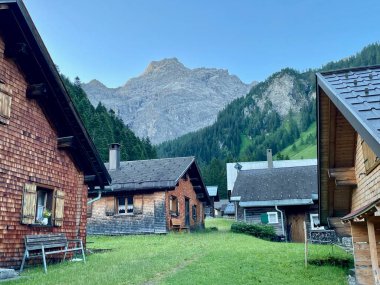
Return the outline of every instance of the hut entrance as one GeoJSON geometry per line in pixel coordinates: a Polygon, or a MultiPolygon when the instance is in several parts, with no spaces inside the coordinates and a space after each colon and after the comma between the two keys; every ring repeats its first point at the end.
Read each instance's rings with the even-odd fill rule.
{"type": "Polygon", "coordinates": [[[288,223],[290,230],[290,240],[294,242],[303,242],[305,241],[304,237],[304,233],[303,226],[305,219],[305,214],[299,213],[297,214],[290,214],[288,217],[288,223]]]}

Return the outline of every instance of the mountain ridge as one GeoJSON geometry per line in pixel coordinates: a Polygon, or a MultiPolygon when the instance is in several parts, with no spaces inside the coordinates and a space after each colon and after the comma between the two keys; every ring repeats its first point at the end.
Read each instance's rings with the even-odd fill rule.
{"type": "Polygon", "coordinates": [[[158,61],[152,61],[139,76],[129,79],[124,85],[116,88],[108,88],[97,79],[81,85],[94,107],[100,102],[109,109],[113,109],[118,116],[140,137],[148,137],[154,145],[167,140],[173,139],[182,135],[202,128],[212,124],[216,119],[217,113],[221,110],[230,102],[236,98],[246,95],[255,83],[247,84],[243,83],[237,76],[229,74],[228,69],[204,68],[205,67],[191,69],[182,64],[177,58],[168,58],[158,61]]]}

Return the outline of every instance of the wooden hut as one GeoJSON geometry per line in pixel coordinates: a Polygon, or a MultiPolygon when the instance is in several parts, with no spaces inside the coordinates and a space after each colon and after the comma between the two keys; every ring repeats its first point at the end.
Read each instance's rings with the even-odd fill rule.
{"type": "Polygon", "coordinates": [[[80,238],[85,242],[86,232],[86,206],[88,185],[102,187],[109,184],[110,177],[83,125],[52,61],[22,1],[1,1],[0,1],[0,212],[0,267],[16,267],[20,265],[24,250],[24,236],[32,234],[65,233],[68,239],[80,238]],[[44,211],[46,216],[50,211],[51,215],[47,220],[43,218],[44,211]]]}
{"type": "Polygon", "coordinates": [[[93,203],[91,209],[89,208],[87,229],[89,234],[102,235],[143,234],[156,233],[166,233],[172,230],[195,229],[204,227],[205,206],[210,204],[209,196],[205,187],[194,157],[184,157],[131,161],[120,161],[120,152],[118,144],[112,144],[110,150],[110,162],[106,164],[112,179],[112,185],[99,193],[96,189],[90,192],[90,197],[101,195],[100,199],[93,203]]]}
{"type": "Polygon", "coordinates": [[[205,211],[206,217],[214,217],[216,216],[215,209],[215,202],[219,202],[220,200],[218,192],[218,186],[206,186],[207,191],[210,198],[210,202],[208,206],[206,206],[205,211]]]}
{"type": "Polygon", "coordinates": [[[315,220],[318,219],[317,170],[317,166],[315,165],[287,167],[243,170],[239,171],[232,192],[231,201],[236,201],[237,209],[237,220],[249,223],[261,223],[268,224],[274,227],[277,235],[287,237],[287,239],[296,242],[304,242],[304,223],[306,220],[309,230],[314,228],[315,220]]]}
{"type": "Polygon", "coordinates": [[[332,219],[341,218],[340,220],[349,225],[351,229],[355,260],[356,276],[358,284],[380,284],[379,269],[380,213],[379,209],[380,203],[380,168],[379,164],[380,148],[380,66],[372,66],[327,72],[317,73],[318,143],[319,178],[320,211],[321,223],[327,224],[332,219]]]}

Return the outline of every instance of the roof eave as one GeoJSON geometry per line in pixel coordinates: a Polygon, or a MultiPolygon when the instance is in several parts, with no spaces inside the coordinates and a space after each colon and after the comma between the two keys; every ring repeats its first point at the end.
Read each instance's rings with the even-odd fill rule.
{"type": "Polygon", "coordinates": [[[313,205],[314,203],[312,199],[288,199],[284,200],[276,200],[256,201],[243,201],[239,202],[239,206],[244,207],[257,207],[278,206],[287,206],[308,205],[313,205]]]}
{"type": "Polygon", "coordinates": [[[353,127],[376,154],[376,155],[380,157],[380,140],[373,132],[373,130],[366,127],[366,123],[359,117],[355,116],[350,110],[349,106],[345,102],[341,100],[339,96],[336,96],[334,90],[331,89],[321,73],[316,73],[317,81],[317,87],[320,86],[324,90],[326,94],[333,103],[353,127]]]}

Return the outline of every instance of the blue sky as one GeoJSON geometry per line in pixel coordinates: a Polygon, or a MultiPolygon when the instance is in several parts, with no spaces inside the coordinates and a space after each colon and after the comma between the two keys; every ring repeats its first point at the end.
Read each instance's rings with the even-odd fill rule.
{"type": "Polygon", "coordinates": [[[47,1],[43,0],[24,0],[27,7],[54,61],[59,67],[61,72],[72,79],[78,75],[84,83],[96,78],[110,87],[121,86],[129,79],[142,73],[150,61],[164,58],[177,57],[186,67],[211,67],[227,69],[247,83],[256,80],[263,80],[274,72],[286,67],[302,70],[312,67],[318,67],[330,61],[347,57],[360,51],[365,45],[380,41],[380,31],[378,19],[380,10],[380,1],[321,0],[228,0],[149,0],[114,0],[110,1],[84,0],[47,1]]]}

